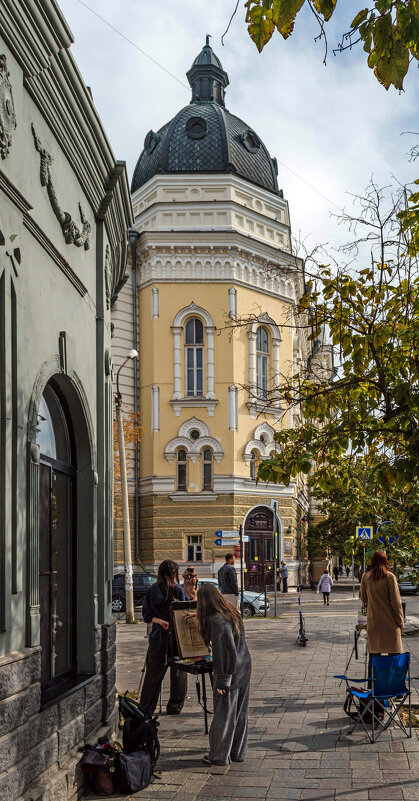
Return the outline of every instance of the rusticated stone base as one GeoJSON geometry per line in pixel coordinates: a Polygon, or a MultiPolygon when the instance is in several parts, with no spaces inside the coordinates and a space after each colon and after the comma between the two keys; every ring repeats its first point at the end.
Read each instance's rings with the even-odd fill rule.
{"type": "Polygon", "coordinates": [[[41,665],[39,648],[27,649],[0,659],[0,801],[69,801],[80,796],[84,788],[85,778],[79,767],[80,757],[79,748],[87,742],[95,742],[98,736],[115,733],[118,721],[115,688],[115,659],[116,655],[115,636],[115,624],[98,626],[95,639],[97,675],[82,687],[76,688],[69,695],[45,709],[41,709],[41,696],[40,677],[41,665]]]}

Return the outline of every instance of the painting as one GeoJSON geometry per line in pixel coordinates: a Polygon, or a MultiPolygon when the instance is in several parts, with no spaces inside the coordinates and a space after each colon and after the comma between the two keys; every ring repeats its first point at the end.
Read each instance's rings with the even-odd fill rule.
{"type": "Polygon", "coordinates": [[[196,602],[194,603],[195,609],[193,607],[193,603],[188,603],[182,604],[179,602],[172,605],[172,625],[176,639],[178,654],[181,659],[208,656],[209,651],[198,630],[197,620],[196,616],[185,619],[185,611],[196,611],[196,602]]]}

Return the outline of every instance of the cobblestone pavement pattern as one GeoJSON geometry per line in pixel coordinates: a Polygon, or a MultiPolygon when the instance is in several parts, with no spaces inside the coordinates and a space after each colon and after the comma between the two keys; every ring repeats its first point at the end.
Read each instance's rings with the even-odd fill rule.
{"type": "MultiPolygon", "coordinates": [[[[309,641],[306,649],[296,645],[298,621],[291,616],[278,620],[253,619],[245,623],[253,662],[249,719],[249,747],[246,762],[225,767],[205,766],[201,758],[207,751],[208,738],[204,735],[203,714],[197,702],[194,681],[189,678],[189,694],[181,717],[160,717],[161,757],[157,766],[163,776],[148,788],[129,797],[146,801],[232,801],[236,799],[270,799],[326,801],[419,801],[419,729],[413,730],[412,739],[406,739],[398,729],[388,730],[376,744],[367,743],[359,729],[349,735],[349,721],[342,708],[346,691],[332,675],[343,672],[352,647],[355,614],[334,612],[305,618],[309,641]]],[[[145,625],[127,626],[120,624],[118,628],[117,685],[120,691],[137,689],[146,649],[145,625]]],[[[419,637],[407,637],[403,639],[405,649],[412,653],[412,678],[419,676],[419,637]]],[[[363,663],[352,661],[349,676],[363,676],[363,663]]],[[[412,680],[413,702],[417,703],[419,682],[412,680]]],[[[168,682],[166,677],[163,693],[163,710],[167,698],[168,682]]],[[[96,801],[96,795],[90,794],[87,799],[96,801]]],[[[113,799],[128,799],[124,794],[113,799]]]]}

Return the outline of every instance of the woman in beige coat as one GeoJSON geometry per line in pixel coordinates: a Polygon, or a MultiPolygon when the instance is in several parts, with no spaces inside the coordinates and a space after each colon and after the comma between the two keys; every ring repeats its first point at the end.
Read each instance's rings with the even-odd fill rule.
{"type": "Polygon", "coordinates": [[[371,562],[372,568],[362,576],[360,591],[360,597],[363,603],[367,605],[367,626],[368,648],[370,655],[403,653],[401,638],[404,628],[404,622],[402,606],[397,580],[394,574],[390,572],[387,558],[384,552],[377,551],[373,554],[371,562]]]}

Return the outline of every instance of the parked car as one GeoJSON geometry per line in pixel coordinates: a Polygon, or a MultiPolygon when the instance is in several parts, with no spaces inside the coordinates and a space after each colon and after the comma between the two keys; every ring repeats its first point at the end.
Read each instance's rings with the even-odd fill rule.
{"type": "MultiPolygon", "coordinates": [[[[134,598],[134,606],[137,607],[141,605],[147,589],[157,580],[157,576],[150,573],[135,573],[133,576],[134,598]]],[[[125,604],[125,574],[119,574],[114,576],[112,583],[112,612],[124,612],[126,607],[125,604]]]]}
{"type": "Polygon", "coordinates": [[[401,594],[417,594],[419,591],[419,585],[417,581],[416,575],[408,572],[410,571],[405,571],[403,577],[399,579],[398,583],[399,589],[401,594]]]}
{"type": "MultiPolygon", "coordinates": [[[[265,611],[265,598],[264,593],[259,594],[251,591],[245,590],[243,594],[243,600],[244,606],[243,611],[243,615],[246,619],[256,614],[264,615],[265,611]]],[[[215,578],[203,578],[199,580],[199,585],[208,584],[214,584],[219,590],[218,580],[215,578]]],[[[267,600],[267,607],[266,611],[269,611],[270,607],[269,600],[267,600]]]]}

